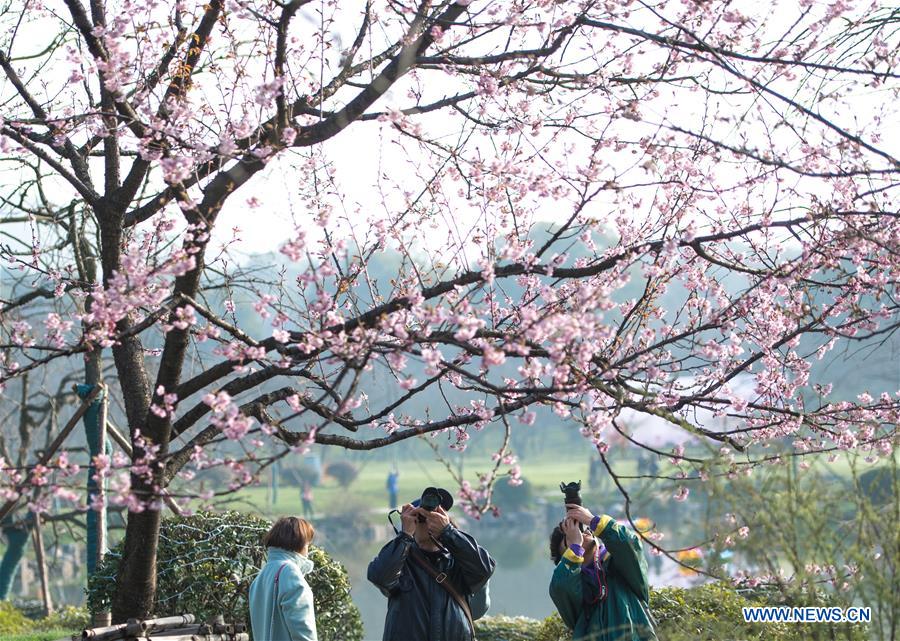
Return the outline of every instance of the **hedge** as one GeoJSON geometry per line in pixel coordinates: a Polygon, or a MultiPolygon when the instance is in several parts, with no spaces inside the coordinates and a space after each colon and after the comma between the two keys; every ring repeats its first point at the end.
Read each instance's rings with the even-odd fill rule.
{"type": "MultiPolygon", "coordinates": [[[[249,624],[248,589],[264,560],[265,551],[260,542],[272,523],[260,518],[232,511],[223,513],[202,512],[192,516],[165,518],[161,524],[157,566],[157,592],[153,615],[162,616],[190,613],[202,620],[221,614],[249,624]]],[[[313,591],[319,641],[360,641],[364,632],[360,612],[351,600],[349,579],[345,568],[318,547],[310,546],[310,557],[316,567],[306,578],[313,591]]],[[[88,584],[88,608],[92,613],[109,609],[115,587],[115,578],[122,553],[121,543],[108,553],[88,584]]]]}
{"type": "MultiPolygon", "coordinates": [[[[665,587],[651,590],[651,611],[657,624],[656,629],[660,641],[813,641],[817,640],[842,641],[865,641],[868,637],[866,627],[861,625],[835,624],[744,623],[741,608],[758,605],[789,605],[780,596],[757,593],[744,594],[723,583],[713,583],[693,588],[665,587]]],[[[481,641],[570,641],[573,635],[556,613],[541,621],[524,617],[485,617],[476,623],[477,638],[481,641]]],[[[824,606],[836,605],[832,600],[819,598],[801,605],[824,606]]]]}
{"type": "MultiPolygon", "coordinates": [[[[86,609],[67,606],[46,617],[35,619],[29,618],[24,611],[8,601],[0,601],[0,634],[4,640],[10,638],[14,635],[28,635],[47,636],[43,633],[63,631],[69,634],[79,632],[87,626],[89,621],[89,615],[86,609]]],[[[56,634],[54,638],[58,638],[63,635],[56,634]]]]}
{"type": "Polygon", "coordinates": [[[512,617],[500,615],[501,616],[485,616],[475,622],[476,635],[477,641],[533,641],[538,627],[542,622],[522,616],[512,617]]]}

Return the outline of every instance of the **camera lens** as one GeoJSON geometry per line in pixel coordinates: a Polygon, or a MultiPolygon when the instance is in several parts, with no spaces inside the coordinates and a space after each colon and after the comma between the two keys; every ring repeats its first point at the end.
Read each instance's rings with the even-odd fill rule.
{"type": "Polygon", "coordinates": [[[439,507],[441,503],[441,498],[439,493],[432,488],[427,488],[423,493],[421,499],[420,505],[424,510],[433,511],[439,507]]]}

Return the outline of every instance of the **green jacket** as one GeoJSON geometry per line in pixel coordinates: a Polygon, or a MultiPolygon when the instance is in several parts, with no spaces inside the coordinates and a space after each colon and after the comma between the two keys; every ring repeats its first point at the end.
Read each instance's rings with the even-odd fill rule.
{"type": "Polygon", "coordinates": [[[550,595],[563,621],[573,632],[573,641],[658,641],[652,626],[648,604],[649,588],[647,577],[647,563],[643,553],[640,539],[634,532],[616,523],[611,517],[603,515],[593,533],[607,547],[601,563],[606,573],[607,597],[596,604],[590,604],[600,589],[581,573],[584,559],[568,548],[554,571],[549,588],[550,595]]]}

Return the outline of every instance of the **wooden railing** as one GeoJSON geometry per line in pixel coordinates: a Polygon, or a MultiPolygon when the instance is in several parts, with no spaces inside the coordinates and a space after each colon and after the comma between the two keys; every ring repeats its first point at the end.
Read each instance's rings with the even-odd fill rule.
{"type": "Polygon", "coordinates": [[[195,623],[195,617],[190,614],[176,616],[143,620],[131,619],[126,623],[102,627],[86,629],[81,633],[81,641],[195,641],[200,638],[204,641],[249,641],[249,636],[243,623],[226,624],[222,615],[207,623],[195,623]]]}

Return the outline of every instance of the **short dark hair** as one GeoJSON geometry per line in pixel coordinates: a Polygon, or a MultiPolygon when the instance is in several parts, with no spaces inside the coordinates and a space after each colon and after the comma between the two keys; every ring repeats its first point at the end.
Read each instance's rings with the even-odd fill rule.
{"type": "Polygon", "coordinates": [[[558,565],[561,559],[561,555],[559,551],[560,546],[565,540],[565,535],[561,527],[557,525],[550,534],[550,556],[555,565],[558,565]]]}
{"type": "Polygon", "coordinates": [[[315,531],[312,525],[304,519],[293,516],[289,517],[282,517],[277,520],[263,538],[264,547],[276,547],[290,551],[299,552],[309,543],[311,543],[315,535],[315,531]]]}

